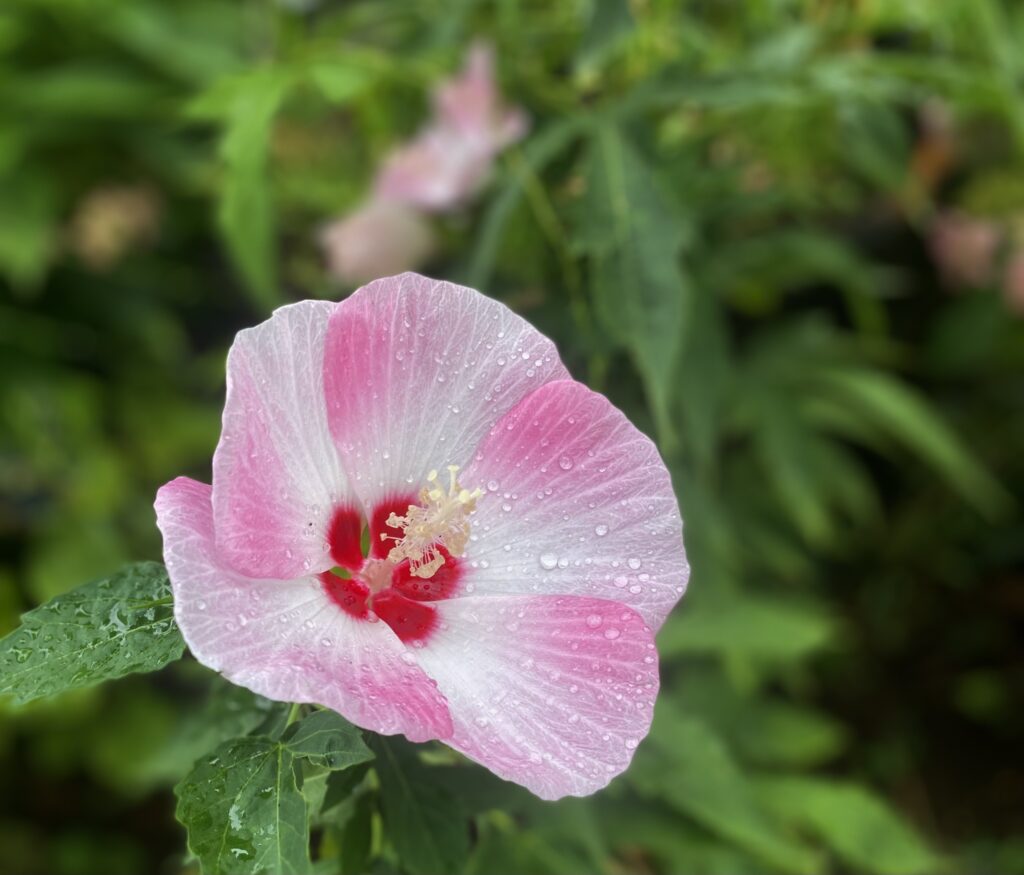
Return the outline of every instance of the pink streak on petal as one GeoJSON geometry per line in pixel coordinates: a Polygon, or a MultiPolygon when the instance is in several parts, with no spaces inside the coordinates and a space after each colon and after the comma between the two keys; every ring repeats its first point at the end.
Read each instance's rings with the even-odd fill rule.
{"type": "Polygon", "coordinates": [[[574,381],[556,381],[539,388],[504,417],[482,442],[475,460],[462,472],[463,483],[484,484],[495,491],[480,499],[472,524],[476,540],[469,543],[467,581],[474,584],[476,593],[542,593],[598,597],[624,602],[640,613],[651,627],[658,629],[687,586],[689,570],[682,539],[682,523],[669,474],[653,443],[603,396],[574,381]]]}
{"type": "Polygon", "coordinates": [[[586,598],[539,596],[473,596],[435,603],[440,621],[439,630],[416,651],[418,662],[436,681],[449,702],[455,733],[447,743],[502,777],[520,783],[545,800],[594,793],[627,768],[636,747],[649,730],[659,683],[657,657],[651,631],[634,611],[618,603],[586,598]]]}
{"type": "Polygon", "coordinates": [[[164,536],[164,554],[174,594],[175,618],[192,653],[203,664],[222,673],[228,680],[275,700],[324,704],[361,727],[389,734],[403,733],[415,741],[448,737],[452,727],[445,700],[384,622],[356,619],[336,605],[317,578],[295,580],[248,579],[230,570],[218,558],[214,544],[210,486],[180,477],[159,490],[156,502],[158,524],[164,536]]]}
{"type": "MultiPolygon", "coordinates": [[[[372,282],[341,303],[330,321],[324,363],[328,418],[351,483],[366,508],[419,489],[432,468],[443,472],[448,464],[465,466],[490,428],[529,392],[549,381],[568,377],[552,342],[503,305],[467,288],[410,273],[372,282]]],[[[462,478],[468,489],[478,485],[462,478]]]]}
{"type": "Polygon", "coordinates": [[[351,503],[348,485],[328,425],[323,399],[322,364],[328,317],[337,305],[329,302],[307,301],[278,309],[268,321],[239,333],[228,355],[227,392],[222,434],[213,461],[213,501],[218,546],[227,565],[249,576],[288,579],[328,569],[333,565],[326,536],[335,506],[351,503]]]}

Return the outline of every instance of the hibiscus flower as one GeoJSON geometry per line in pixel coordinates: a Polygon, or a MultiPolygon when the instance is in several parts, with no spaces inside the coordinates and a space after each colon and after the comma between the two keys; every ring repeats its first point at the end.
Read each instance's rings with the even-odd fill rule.
{"type": "Polygon", "coordinates": [[[506,307],[468,288],[406,274],[370,283],[339,304],[312,300],[282,308],[262,325],[240,332],[228,356],[228,387],[222,434],[213,460],[213,486],[180,477],[160,489],[156,505],[179,626],[195,658],[232,681],[273,699],[322,704],[367,729],[419,741],[437,739],[546,799],[592,793],[625,769],[650,723],[659,680],[654,634],[685,589],[688,577],[680,516],[667,471],[654,445],[602,396],[570,378],[551,342],[506,307]]]}

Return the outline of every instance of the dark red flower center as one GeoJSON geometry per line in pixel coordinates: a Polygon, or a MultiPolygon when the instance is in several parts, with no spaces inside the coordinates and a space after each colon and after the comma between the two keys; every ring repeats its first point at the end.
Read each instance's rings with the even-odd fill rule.
{"type": "Polygon", "coordinates": [[[328,543],[337,569],[321,573],[319,578],[328,596],[338,607],[357,619],[370,620],[371,612],[388,625],[403,642],[423,642],[438,624],[436,608],[428,602],[449,598],[456,592],[464,570],[462,559],[452,556],[442,545],[437,548],[446,561],[429,579],[412,575],[409,562],[391,563],[387,557],[395,538],[401,538],[401,531],[387,525],[386,520],[394,513],[401,515],[417,500],[413,495],[386,500],[375,506],[369,518],[367,552],[363,549],[364,523],[361,514],[352,507],[345,506],[337,508],[328,528],[328,543]]]}

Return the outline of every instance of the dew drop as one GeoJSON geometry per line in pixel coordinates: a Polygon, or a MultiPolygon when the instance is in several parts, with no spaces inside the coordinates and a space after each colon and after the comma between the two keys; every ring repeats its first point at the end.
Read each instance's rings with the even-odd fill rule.
{"type": "Polygon", "coordinates": [[[601,626],[602,622],[602,617],[597,614],[590,614],[586,619],[586,623],[588,627],[595,629],[601,626]]]}
{"type": "Polygon", "coordinates": [[[558,462],[560,469],[567,471],[573,467],[573,462],[571,458],[567,456],[562,456],[558,462]]]}
{"type": "Polygon", "coordinates": [[[608,525],[600,524],[595,527],[595,534],[600,537],[602,537],[608,534],[609,529],[608,525]]]}
{"type": "Polygon", "coordinates": [[[640,558],[632,557],[628,559],[627,563],[630,569],[634,570],[638,570],[642,564],[640,558]]]}
{"type": "Polygon", "coordinates": [[[604,630],[604,637],[609,640],[614,640],[618,638],[621,633],[619,629],[614,627],[610,627],[604,630]]]}
{"type": "Polygon", "coordinates": [[[539,558],[540,565],[546,570],[552,570],[558,565],[558,557],[552,553],[544,553],[539,558]]]}

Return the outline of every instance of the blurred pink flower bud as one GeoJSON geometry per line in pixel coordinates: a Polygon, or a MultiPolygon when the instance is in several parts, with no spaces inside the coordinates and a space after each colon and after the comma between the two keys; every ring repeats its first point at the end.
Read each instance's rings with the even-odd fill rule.
{"type": "Polygon", "coordinates": [[[495,83],[493,51],[487,45],[477,44],[470,49],[464,69],[460,75],[439,85],[434,94],[433,118],[409,144],[396,150],[385,162],[377,178],[376,191],[379,196],[411,204],[430,211],[445,211],[461,204],[478,190],[490,172],[495,156],[504,148],[524,136],[528,127],[527,117],[521,109],[505,107],[495,83]]]}
{"type": "Polygon", "coordinates": [[[326,226],[321,233],[320,241],[325,253],[330,274],[344,283],[360,283],[379,277],[400,273],[422,264],[433,250],[434,240],[430,226],[417,210],[404,204],[376,197],[348,215],[326,226]]]}
{"type": "Polygon", "coordinates": [[[1010,257],[1006,265],[1003,280],[1003,293],[1008,309],[1018,316],[1024,316],[1024,250],[1017,250],[1010,257]]]}
{"type": "Polygon", "coordinates": [[[982,286],[991,281],[993,275],[995,258],[1001,239],[1000,229],[994,222],[957,212],[948,212],[938,216],[931,226],[930,243],[932,254],[945,281],[952,286],[982,286]]]}

